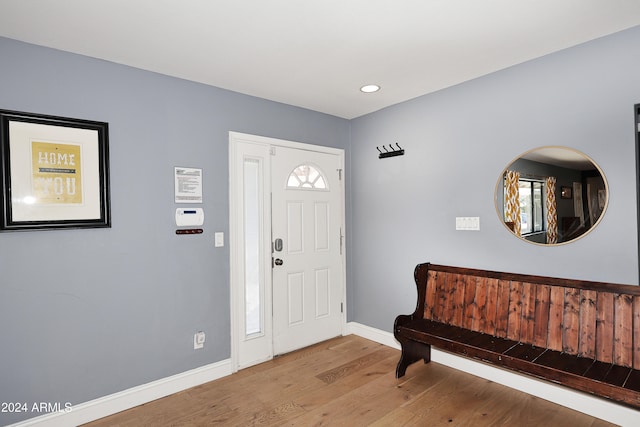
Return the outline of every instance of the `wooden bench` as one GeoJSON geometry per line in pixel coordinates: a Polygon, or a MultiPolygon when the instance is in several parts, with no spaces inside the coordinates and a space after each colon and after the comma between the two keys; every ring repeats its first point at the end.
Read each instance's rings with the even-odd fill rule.
{"type": "Polygon", "coordinates": [[[397,316],[393,334],[400,343],[402,351],[396,371],[396,378],[404,376],[408,365],[420,360],[429,363],[431,345],[443,350],[483,361],[634,407],[640,409],[640,287],[634,286],[497,272],[430,264],[416,266],[415,277],[418,292],[417,305],[413,314],[397,316]]]}

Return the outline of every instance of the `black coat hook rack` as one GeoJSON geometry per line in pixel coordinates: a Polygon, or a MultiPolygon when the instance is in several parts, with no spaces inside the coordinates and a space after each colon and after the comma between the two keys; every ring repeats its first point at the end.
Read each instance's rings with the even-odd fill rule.
{"type": "Polygon", "coordinates": [[[394,148],[390,143],[389,147],[389,151],[383,144],[382,148],[384,151],[381,150],[380,147],[376,147],[380,154],[379,155],[379,159],[391,157],[404,155],[405,153],[404,149],[401,148],[398,143],[395,143],[398,149],[394,148]]]}

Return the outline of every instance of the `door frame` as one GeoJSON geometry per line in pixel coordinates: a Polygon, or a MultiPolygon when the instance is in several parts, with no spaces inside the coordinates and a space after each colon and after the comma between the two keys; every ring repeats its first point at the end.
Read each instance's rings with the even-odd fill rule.
{"type": "MultiPolygon", "coordinates": [[[[244,243],[241,232],[242,222],[240,209],[242,193],[238,191],[243,159],[238,150],[238,144],[247,143],[267,148],[270,153],[278,147],[291,148],[338,155],[342,170],[342,178],[340,182],[341,199],[340,218],[342,234],[346,236],[346,217],[345,212],[346,206],[344,170],[345,166],[344,155],[344,150],[335,148],[229,131],[229,238],[230,270],[230,329],[231,339],[230,356],[232,372],[237,372],[239,368],[239,316],[242,314],[238,312],[240,294],[239,287],[245,284],[240,282],[243,275],[244,243]]],[[[346,332],[347,307],[346,300],[346,239],[343,238],[341,258],[342,266],[342,311],[341,332],[343,336],[346,332]]],[[[262,240],[272,245],[271,203],[263,206],[263,216],[268,219],[262,233],[262,240]]],[[[263,256],[263,268],[271,274],[272,268],[271,263],[272,255],[270,251],[263,256]]],[[[270,279],[265,291],[270,294],[264,299],[271,303],[272,288],[270,279]]],[[[272,345],[270,357],[265,360],[270,360],[274,356],[272,345]]],[[[273,322],[272,317],[264,321],[273,322]]],[[[269,185],[269,200],[271,190],[269,185]]]]}

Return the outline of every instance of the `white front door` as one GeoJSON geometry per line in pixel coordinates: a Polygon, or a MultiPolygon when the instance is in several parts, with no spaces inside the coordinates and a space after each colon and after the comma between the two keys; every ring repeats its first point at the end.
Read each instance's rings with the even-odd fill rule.
{"type": "Polygon", "coordinates": [[[274,247],[273,255],[273,303],[274,353],[280,354],[300,348],[340,335],[342,330],[342,284],[343,270],[341,250],[342,238],[342,204],[341,159],[339,155],[292,148],[276,147],[272,155],[272,235],[274,247]]]}
{"type": "Polygon", "coordinates": [[[344,324],[342,305],[345,297],[342,240],[344,232],[344,190],[342,178],[343,150],[230,132],[230,222],[232,363],[235,370],[268,360],[274,356],[340,335],[344,324]]]}

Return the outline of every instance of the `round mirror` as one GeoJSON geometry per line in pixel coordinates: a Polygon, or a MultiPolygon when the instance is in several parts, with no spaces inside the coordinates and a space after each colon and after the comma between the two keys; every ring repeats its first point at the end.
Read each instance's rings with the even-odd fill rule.
{"type": "Polygon", "coordinates": [[[556,146],[547,146],[531,150],[520,156],[507,166],[499,178],[496,188],[496,207],[500,219],[510,232],[522,239],[532,243],[544,245],[556,245],[568,243],[585,235],[598,224],[605,212],[608,202],[608,187],[606,179],[601,170],[593,160],[577,150],[556,146]]]}

